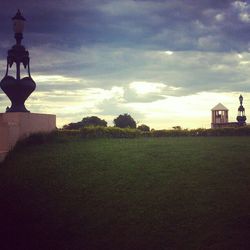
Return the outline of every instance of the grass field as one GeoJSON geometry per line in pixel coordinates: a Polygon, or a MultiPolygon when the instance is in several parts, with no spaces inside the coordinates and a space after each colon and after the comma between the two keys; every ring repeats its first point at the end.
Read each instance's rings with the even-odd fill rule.
{"type": "Polygon", "coordinates": [[[126,250],[163,249],[250,249],[250,137],[182,137],[176,138],[101,139],[73,139],[45,144],[21,147],[14,151],[0,167],[0,249],[70,249],[126,250]]]}

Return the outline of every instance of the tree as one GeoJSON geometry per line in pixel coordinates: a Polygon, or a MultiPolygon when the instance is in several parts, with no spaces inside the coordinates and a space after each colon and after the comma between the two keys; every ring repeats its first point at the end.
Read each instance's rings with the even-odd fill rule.
{"type": "Polygon", "coordinates": [[[98,126],[107,127],[107,122],[104,120],[103,120],[96,116],[92,116],[90,117],[86,117],[82,119],[82,123],[81,121],[83,127],[92,126],[98,126]]]}
{"type": "Polygon", "coordinates": [[[81,122],[77,122],[75,123],[70,123],[66,125],[63,126],[63,129],[74,130],[80,129],[82,127],[81,122]]]}
{"type": "Polygon", "coordinates": [[[120,115],[115,119],[114,118],[114,123],[116,127],[125,128],[129,127],[132,128],[136,128],[136,123],[134,119],[128,114],[124,113],[126,114],[120,115]]]}
{"type": "Polygon", "coordinates": [[[150,127],[144,124],[142,124],[136,128],[140,129],[139,130],[147,132],[148,131],[150,131],[150,127]]]}
{"type": "Polygon", "coordinates": [[[83,127],[94,126],[100,126],[105,127],[107,126],[107,122],[104,120],[103,120],[96,116],[92,116],[90,117],[86,117],[82,119],[82,121],[74,123],[70,123],[66,125],[63,126],[63,129],[68,129],[70,130],[79,129],[83,127]]]}
{"type": "Polygon", "coordinates": [[[181,130],[181,126],[175,126],[171,128],[175,129],[173,130],[181,130]]]}

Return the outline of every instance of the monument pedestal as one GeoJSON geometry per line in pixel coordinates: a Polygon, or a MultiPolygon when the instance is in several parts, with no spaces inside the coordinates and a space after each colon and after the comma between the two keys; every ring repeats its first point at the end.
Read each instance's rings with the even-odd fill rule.
{"type": "Polygon", "coordinates": [[[51,132],[56,129],[56,116],[49,114],[40,114],[24,112],[10,112],[8,113],[0,113],[0,162],[3,161],[8,152],[14,147],[17,141],[25,138],[32,134],[42,132],[47,133],[51,132]]]}
{"type": "Polygon", "coordinates": [[[4,77],[0,82],[0,87],[10,100],[11,102],[11,107],[9,108],[7,113],[0,113],[0,161],[2,161],[8,152],[15,146],[16,142],[32,134],[42,132],[48,133],[56,129],[56,115],[29,113],[25,106],[25,102],[30,95],[36,88],[36,84],[32,78],[30,72],[30,62],[29,53],[21,43],[23,38],[23,32],[25,19],[19,9],[15,16],[12,18],[13,22],[13,29],[15,34],[16,44],[8,51],[6,72],[4,77]],[[14,63],[16,66],[16,78],[7,73],[14,63]],[[27,71],[27,76],[21,79],[20,68],[22,64],[27,71]]]}

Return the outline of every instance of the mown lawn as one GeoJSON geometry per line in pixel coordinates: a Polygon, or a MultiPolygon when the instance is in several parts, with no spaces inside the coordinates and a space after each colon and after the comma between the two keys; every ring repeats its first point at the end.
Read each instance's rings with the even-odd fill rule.
{"type": "Polygon", "coordinates": [[[39,145],[32,145],[15,150],[0,167],[0,249],[61,249],[135,250],[157,249],[250,249],[250,137],[184,137],[177,138],[100,139],[73,139],[39,145]]]}

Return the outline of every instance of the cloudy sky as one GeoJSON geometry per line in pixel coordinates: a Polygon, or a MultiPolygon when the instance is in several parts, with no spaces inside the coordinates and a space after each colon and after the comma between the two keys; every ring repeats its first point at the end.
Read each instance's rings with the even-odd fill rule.
{"type": "MultiPolygon", "coordinates": [[[[239,104],[238,98],[241,93],[244,97],[245,114],[250,116],[250,1],[210,0],[55,0],[27,0],[22,2],[18,0],[1,0],[0,30],[0,73],[4,77],[7,51],[14,43],[11,19],[19,7],[27,20],[25,28],[23,43],[30,52],[32,77],[37,82],[37,88],[25,105],[31,112],[56,114],[58,127],[71,122],[76,122],[87,116],[96,115],[108,121],[109,125],[113,125],[113,119],[123,113],[129,113],[140,124],[144,123],[155,129],[170,128],[177,125],[187,128],[210,127],[211,110],[219,101],[229,108],[229,121],[235,121],[239,104]]],[[[9,103],[8,98],[0,91],[0,112],[4,112],[9,103]]]]}

